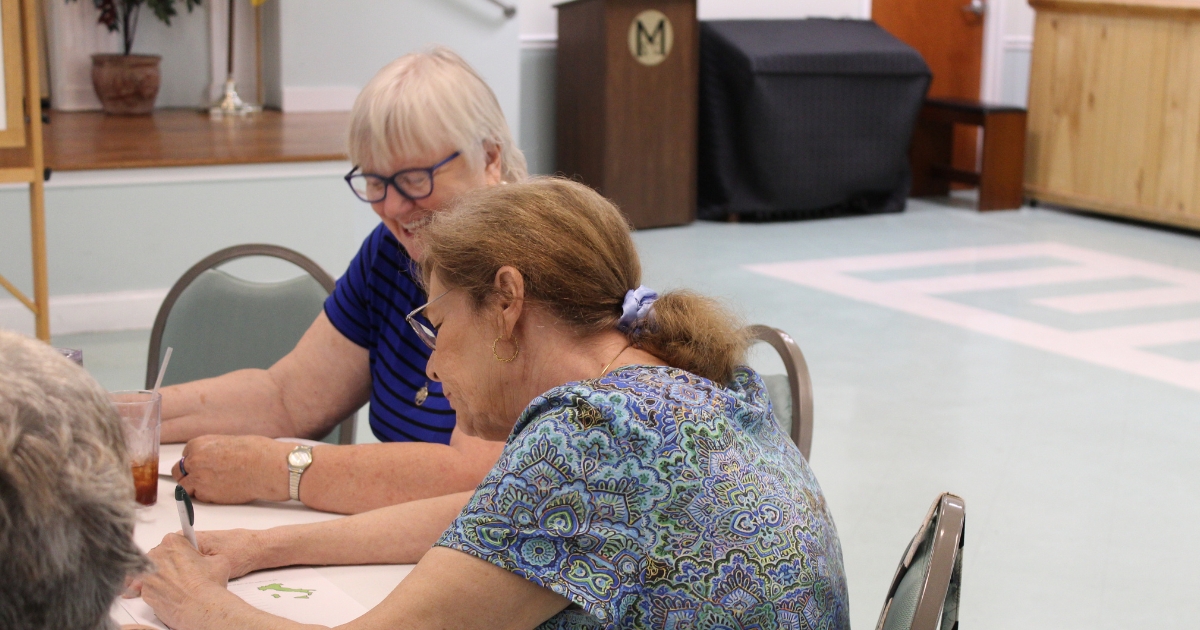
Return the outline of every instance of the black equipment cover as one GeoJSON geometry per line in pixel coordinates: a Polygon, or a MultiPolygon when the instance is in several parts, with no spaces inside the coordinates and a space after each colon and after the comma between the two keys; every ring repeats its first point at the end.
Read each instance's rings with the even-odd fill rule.
{"type": "Polygon", "coordinates": [[[850,212],[902,212],[910,184],[908,153],[912,132],[932,76],[920,54],[869,20],[808,19],[800,20],[737,20],[701,22],[701,48],[698,217],[718,220],[732,213],[758,219],[811,217],[850,212]]]}

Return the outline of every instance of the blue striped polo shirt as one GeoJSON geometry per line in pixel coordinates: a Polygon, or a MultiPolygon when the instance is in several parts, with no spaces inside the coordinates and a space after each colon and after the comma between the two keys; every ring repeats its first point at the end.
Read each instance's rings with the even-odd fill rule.
{"type": "Polygon", "coordinates": [[[334,327],[355,344],[368,349],[371,375],[370,426],[375,436],[383,442],[414,441],[448,444],[457,419],[442,392],[441,384],[427,379],[425,372],[430,352],[404,319],[408,313],[426,302],[426,295],[415,279],[418,272],[415,265],[393,235],[381,223],[368,237],[325,303],[324,310],[334,327]],[[429,394],[422,405],[416,403],[418,389],[426,386],[429,394]]]}

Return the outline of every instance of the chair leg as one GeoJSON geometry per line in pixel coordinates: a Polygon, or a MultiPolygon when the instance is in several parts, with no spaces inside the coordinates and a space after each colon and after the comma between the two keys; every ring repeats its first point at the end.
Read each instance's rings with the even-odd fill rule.
{"type": "Polygon", "coordinates": [[[914,197],[935,196],[944,196],[950,193],[950,181],[933,176],[933,165],[949,165],[952,159],[954,136],[952,124],[927,120],[919,120],[915,128],[910,150],[910,161],[912,169],[912,185],[910,195],[914,197]]]}
{"type": "Polygon", "coordinates": [[[1024,112],[995,112],[985,114],[982,166],[980,176],[978,211],[1017,209],[1022,206],[1024,197],[1023,186],[1026,125],[1026,116],[1024,112]]]}

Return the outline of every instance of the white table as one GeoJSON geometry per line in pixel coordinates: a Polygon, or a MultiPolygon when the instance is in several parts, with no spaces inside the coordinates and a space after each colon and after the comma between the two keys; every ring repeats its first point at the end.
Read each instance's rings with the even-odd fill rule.
{"type": "MultiPolygon", "coordinates": [[[[247,505],[216,505],[194,502],[195,526],[197,531],[241,528],[248,529],[264,529],[283,525],[312,523],[341,518],[341,515],[312,510],[295,501],[279,503],[257,501],[247,505]]],[[[368,609],[375,607],[410,573],[414,565],[358,565],[321,567],[316,570],[368,609]]],[[[159,476],[157,505],[138,509],[138,521],[134,535],[135,541],[143,551],[148,551],[159,544],[165,535],[181,530],[174,496],[175,482],[170,476],[159,476]]],[[[177,461],[184,445],[162,445],[160,460],[166,462],[177,461]]],[[[135,622],[118,604],[114,604],[111,615],[120,624],[130,624],[135,622]]]]}

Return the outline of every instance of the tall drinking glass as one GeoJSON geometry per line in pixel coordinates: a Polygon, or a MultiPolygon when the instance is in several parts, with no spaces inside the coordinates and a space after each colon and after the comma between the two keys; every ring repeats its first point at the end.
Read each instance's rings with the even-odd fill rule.
{"type": "Polygon", "coordinates": [[[158,469],[161,417],[161,394],[143,390],[110,392],[110,399],[116,408],[122,420],[126,445],[131,461],[132,474],[135,486],[137,503],[150,507],[157,502],[158,469]]]}

